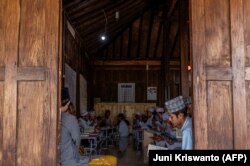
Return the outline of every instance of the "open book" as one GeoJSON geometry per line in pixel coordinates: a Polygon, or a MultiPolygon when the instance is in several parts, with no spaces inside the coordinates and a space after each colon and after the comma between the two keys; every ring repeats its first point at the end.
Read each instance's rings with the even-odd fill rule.
{"type": "Polygon", "coordinates": [[[152,144],[150,144],[148,145],[147,156],[149,155],[149,150],[168,150],[168,148],[154,145],[152,144]]]}

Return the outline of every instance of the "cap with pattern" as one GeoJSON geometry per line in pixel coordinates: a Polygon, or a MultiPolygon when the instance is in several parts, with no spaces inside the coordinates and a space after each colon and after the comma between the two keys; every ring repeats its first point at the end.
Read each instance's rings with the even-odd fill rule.
{"type": "Polygon", "coordinates": [[[177,97],[167,101],[166,103],[165,101],[165,106],[168,111],[171,112],[176,112],[182,110],[184,107],[185,109],[185,104],[183,98],[183,96],[179,96],[177,97]]]}
{"type": "Polygon", "coordinates": [[[185,105],[187,105],[192,103],[192,98],[190,97],[185,97],[183,98],[185,105]]]}

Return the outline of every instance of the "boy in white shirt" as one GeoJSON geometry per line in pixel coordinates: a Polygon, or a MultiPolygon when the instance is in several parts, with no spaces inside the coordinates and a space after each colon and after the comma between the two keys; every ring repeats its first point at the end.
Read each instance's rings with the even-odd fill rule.
{"type": "Polygon", "coordinates": [[[120,156],[126,151],[128,144],[128,140],[129,132],[128,125],[129,125],[127,120],[126,120],[124,115],[120,113],[118,116],[118,127],[119,137],[120,135],[119,140],[119,148],[118,155],[120,156]]]}

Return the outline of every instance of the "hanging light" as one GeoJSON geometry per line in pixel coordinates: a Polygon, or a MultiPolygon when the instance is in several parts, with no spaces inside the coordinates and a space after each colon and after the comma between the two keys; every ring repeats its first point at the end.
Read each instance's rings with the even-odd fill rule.
{"type": "Polygon", "coordinates": [[[105,29],[104,33],[100,34],[100,40],[103,42],[107,41],[108,37],[107,36],[107,23],[108,23],[106,14],[104,10],[105,9],[102,10],[105,18],[105,29]]]}
{"type": "Polygon", "coordinates": [[[115,18],[117,22],[119,19],[119,11],[116,11],[115,14],[115,18]]]}
{"type": "Polygon", "coordinates": [[[101,40],[104,41],[106,40],[106,35],[104,34],[101,35],[101,40]]]}

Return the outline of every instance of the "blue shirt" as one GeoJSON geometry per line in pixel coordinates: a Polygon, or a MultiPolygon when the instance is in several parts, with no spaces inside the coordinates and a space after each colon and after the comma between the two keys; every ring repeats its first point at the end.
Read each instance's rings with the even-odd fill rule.
{"type": "Polygon", "coordinates": [[[181,129],[182,133],[182,150],[192,150],[193,146],[192,130],[192,119],[188,117],[186,117],[186,119],[181,129]]]}

